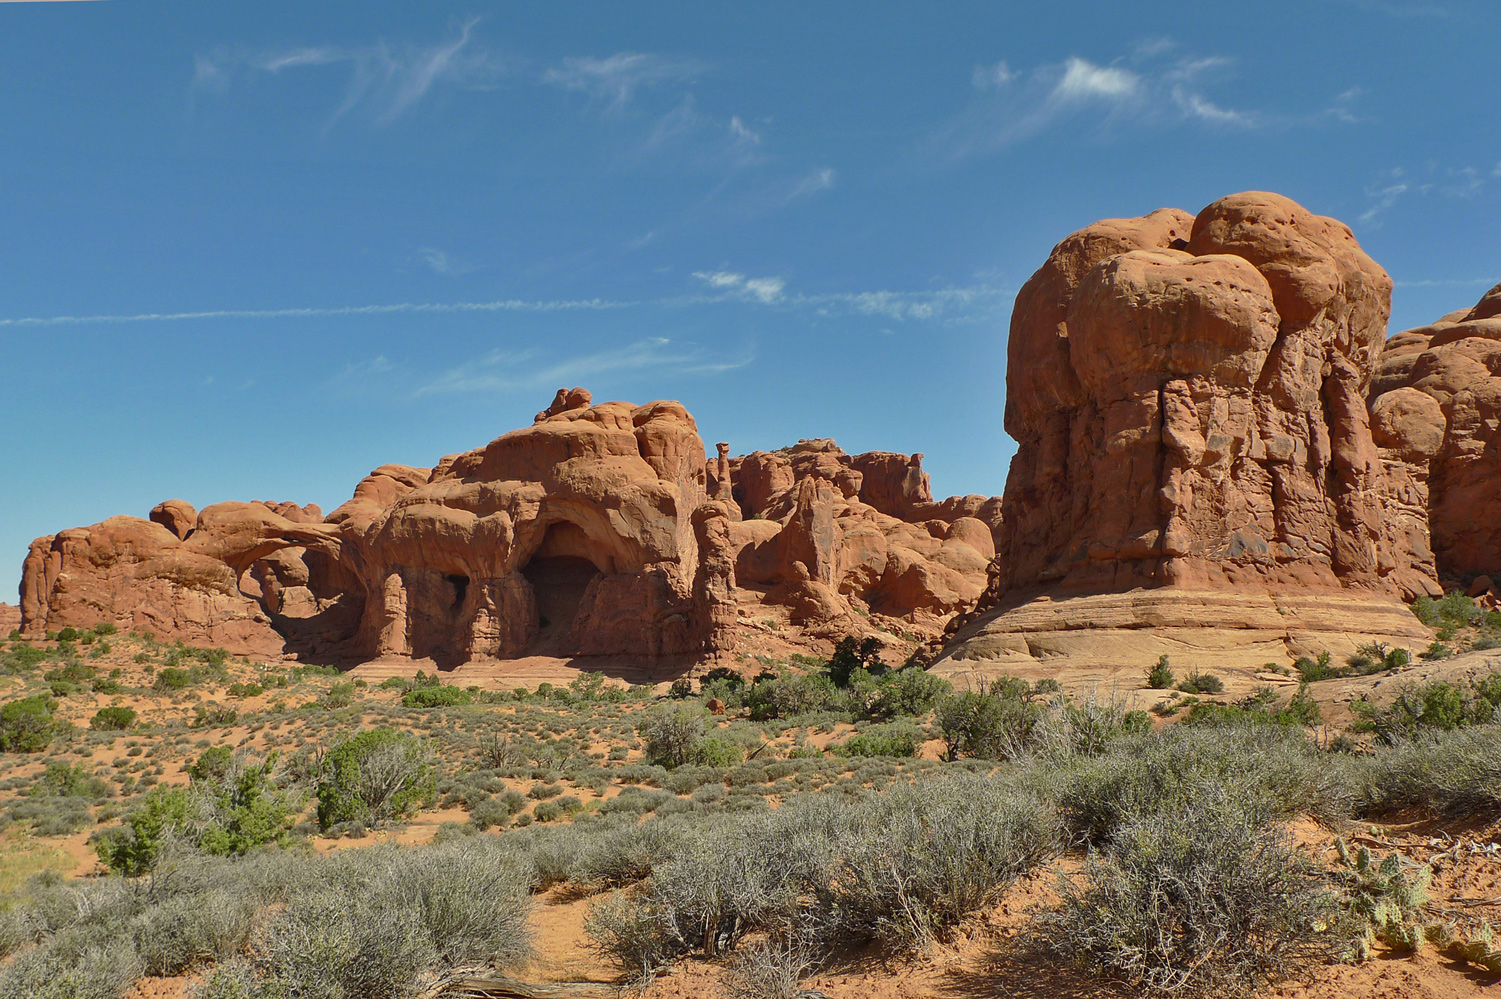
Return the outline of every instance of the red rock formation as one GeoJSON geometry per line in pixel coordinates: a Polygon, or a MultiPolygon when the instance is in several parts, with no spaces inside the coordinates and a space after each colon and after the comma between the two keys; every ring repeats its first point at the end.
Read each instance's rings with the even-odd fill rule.
{"type": "Polygon", "coordinates": [[[731,462],[736,496],[749,518],[731,529],[737,545],[736,580],[742,586],[766,586],[767,599],[789,606],[792,621],[829,636],[857,632],[856,609],[909,618],[917,612],[943,616],[976,600],[985,583],[988,563],[995,553],[992,531],[999,519],[999,498],[958,497],[935,504],[920,464],[921,456],[874,452],[851,457],[830,440],[805,440],[780,453],[757,452],[731,462]],[[990,524],[974,518],[975,511],[994,517],[990,524]]]}
{"type": "Polygon", "coordinates": [[[1202,627],[1240,629],[1249,641],[1282,641],[1339,622],[1341,633],[1422,634],[1396,599],[1438,590],[1422,510],[1422,474],[1409,459],[1432,441],[1392,434],[1424,405],[1413,400],[1377,413],[1375,438],[1365,401],[1382,352],[1392,281],[1359,247],[1348,228],[1277,195],[1252,192],[1220,199],[1194,217],[1174,209],[1096,223],[1064,239],[1018,293],[1010,329],[1005,425],[1020,444],[1008,476],[998,548],[1000,569],[985,598],[996,610],[958,620],[958,655],[1031,654],[1034,633],[1106,628],[1157,629],[1202,627]],[[1350,615],[1350,607],[1373,607],[1365,621],[1350,615]],[[1324,603],[1297,603],[1319,593],[1324,603]]]}
{"type": "Polygon", "coordinates": [[[1275,194],[1251,193],[1222,198],[1194,217],[1167,208],[1140,219],[1101,222],[1065,239],[1019,293],[1011,327],[1006,424],[1020,445],[1005,491],[1002,555],[1005,589],[1104,592],[1167,585],[1215,588],[1362,590],[1397,595],[1431,590],[1433,577],[1420,543],[1383,514],[1382,501],[1393,489],[1371,436],[1364,400],[1381,351],[1392,283],[1343,226],[1275,194]]]}
{"type": "Polygon", "coordinates": [[[1403,514],[1412,521],[1426,514],[1440,574],[1468,582],[1474,575],[1501,571],[1501,285],[1488,291],[1474,308],[1451,313],[1431,325],[1399,333],[1388,340],[1372,390],[1371,419],[1373,437],[1385,457],[1402,464],[1411,480],[1410,495],[1403,496],[1403,514]]]}
{"type": "Polygon", "coordinates": [[[149,521],[122,517],[37,540],[24,568],[21,618],[30,633],[109,620],[139,631],[261,654],[286,651],[340,659],[406,656],[450,662],[526,655],[659,655],[709,653],[734,647],[741,586],[791,608],[793,618],[822,634],[858,630],[856,607],[903,615],[948,613],[977,597],[993,550],[992,526],[966,514],[998,515],[998,501],[968,496],[934,504],[917,455],[846,455],[831,441],[803,442],[787,452],[730,460],[727,444],[708,462],[693,419],[678,402],[592,404],[587,390],[562,390],[532,424],[467,453],[446,456],[431,469],[382,465],[358,484],[351,499],[324,518],[317,507],[265,502],[216,504],[196,513],[182,500],[159,503],[149,521]],[[755,520],[740,520],[747,488],[762,501],[755,520]]]}

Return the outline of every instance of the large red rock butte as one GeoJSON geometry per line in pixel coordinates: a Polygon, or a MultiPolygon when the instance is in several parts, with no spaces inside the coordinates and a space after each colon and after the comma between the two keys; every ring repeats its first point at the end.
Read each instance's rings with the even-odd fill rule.
{"type": "Polygon", "coordinates": [[[1017,296],[1010,329],[1005,427],[1019,443],[1005,489],[998,575],[978,609],[957,621],[950,656],[975,659],[1086,652],[1120,661],[1151,661],[1166,640],[1197,651],[1238,642],[1284,653],[1339,646],[1355,636],[1419,637],[1425,633],[1397,601],[1441,590],[1427,520],[1426,454],[1438,448],[1432,396],[1414,392],[1379,408],[1375,436],[1366,398],[1382,361],[1392,282],[1343,225],[1273,193],[1249,192],[1219,199],[1196,215],[1165,208],[1140,218],[1100,221],[1062,240],[1017,296]]]}
{"type": "Polygon", "coordinates": [[[784,451],[731,458],[725,444],[708,460],[693,417],[677,402],[594,404],[587,390],[562,390],[534,424],[425,469],[386,464],[359,482],[351,499],[329,514],[288,503],[219,503],[198,511],[179,499],[158,504],[147,519],[123,516],[37,539],[24,563],[20,625],[28,635],[108,621],[133,630],[255,654],[292,653],[331,660],[432,659],[440,665],[525,656],[709,656],[732,647],[742,597],[782,606],[807,630],[836,636],[854,628],[858,611],[925,617],[934,625],[981,594],[999,520],[999,500],[967,496],[935,503],[918,455],[846,455],[830,441],[806,441],[784,451]]]}

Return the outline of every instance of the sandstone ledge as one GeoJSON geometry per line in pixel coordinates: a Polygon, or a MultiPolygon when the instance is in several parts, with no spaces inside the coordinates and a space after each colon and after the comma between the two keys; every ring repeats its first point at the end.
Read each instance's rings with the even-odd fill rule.
{"type": "Polygon", "coordinates": [[[1299,656],[1328,651],[1338,661],[1373,639],[1416,651],[1432,641],[1432,633],[1402,604],[1365,595],[1323,594],[1257,594],[1177,589],[1140,589],[1126,592],[1055,598],[1046,595],[994,609],[958,631],[932,670],[942,675],[970,671],[975,665],[1026,666],[1045,661],[1073,667],[1148,668],[1166,653],[1181,673],[1193,668],[1286,666],[1299,656]]]}

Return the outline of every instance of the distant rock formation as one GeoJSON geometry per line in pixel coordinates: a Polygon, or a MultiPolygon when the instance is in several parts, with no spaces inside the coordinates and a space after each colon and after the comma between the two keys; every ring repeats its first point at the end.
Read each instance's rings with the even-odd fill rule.
{"type": "Polygon", "coordinates": [[[986,580],[988,563],[995,556],[994,533],[1000,526],[1000,499],[977,496],[956,497],[935,504],[920,456],[878,452],[849,456],[830,439],[805,440],[782,452],[758,452],[730,461],[731,488],[745,518],[729,529],[736,548],[736,577],[741,586],[763,586],[767,601],[789,605],[794,623],[809,624],[829,635],[854,632],[853,615],[862,610],[904,617],[920,612],[944,616],[977,600],[986,580]]]}
{"type": "Polygon", "coordinates": [[[1373,437],[1384,456],[1410,468],[1413,489],[1401,508],[1411,517],[1426,511],[1439,573],[1469,583],[1477,576],[1501,571],[1501,288],[1500,284],[1486,293],[1475,307],[1448,314],[1430,325],[1399,333],[1388,340],[1372,387],[1371,418],[1373,437]]]}
{"type": "Polygon", "coordinates": [[[178,499],[157,505],[146,520],[124,516],[36,540],[26,560],[21,590],[21,627],[29,634],[108,621],[158,636],[259,654],[293,653],[333,659],[431,658],[441,665],[530,655],[695,655],[733,647],[741,588],[790,609],[794,620],[833,635],[853,626],[856,609],[941,618],[981,593],[1000,502],[972,496],[934,504],[917,455],[846,455],[830,442],[805,442],[787,452],[730,459],[726,444],[708,461],[693,418],[678,402],[594,404],[587,390],[562,390],[532,425],[425,469],[390,464],[377,469],[331,514],[289,503],[221,503],[198,510],[178,499]]]}
{"type": "Polygon", "coordinates": [[[999,570],[980,611],[962,618],[950,655],[982,657],[1001,650],[1031,655],[1033,634],[1100,629],[1221,628],[1298,642],[1295,635],[1332,628],[1340,634],[1424,635],[1397,600],[1439,590],[1413,455],[1427,442],[1382,449],[1374,438],[1365,399],[1382,356],[1392,283],[1342,224],[1275,194],[1251,192],[1220,199],[1195,216],[1170,208],[1139,218],[1100,221],[1064,239],[1019,292],[1011,321],[1005,423],[1020,445],[1007,481],[999,543],[999,570]]]}

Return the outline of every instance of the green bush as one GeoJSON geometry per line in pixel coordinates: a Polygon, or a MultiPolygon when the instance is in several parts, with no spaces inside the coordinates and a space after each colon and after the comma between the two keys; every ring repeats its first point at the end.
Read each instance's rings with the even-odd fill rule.
{"type": "Polygon", "coordinates": [[[168,667],[158,671],[154,681],[154,686],[158,691],[178,690],[186,688],[192,681],[192,674],[187,669],[168,667]]]}
{"type": "Polygon", "coordinates": [[[884,673],[887,668],[880,658],[881,642],[872,636],[859,641],[852,636],[847,636],[838,642],[834,653],[826,665],[828,676],[836,688],[847,687],[854,672],[861,669],[873,675],[884,673]]]}
{"type": "Polygon", "coordinates": [[[431,750],[415,736],[388,728],[377,728],[361,732],[338,744],[328,752],[317,786],[317,815],[320,826],[325,829],[343,822],[383,822],[406,814],[434,798],[436,787],[431,750]]]}
{"type": "Polygon", "coordinates": [[[913,725],[900,723],[868,729],[831,748],[838,755],[849,757],[888,757],[909,758],[917,756],[923,741],[921,732],[913,725]]]}
{"type": "Polygon", "coordinates": [[[1427,731],[1447,731],[1462,727],[1486,724],[1496,719],[1501,708],[1501,674],[1494,674],[1467,686],[1456,686],[1439,680],[1405,687],[1398,692],[1393,704],[1380,708],[1365,698],[1352,701],[1350,707],[1357,720],[1351,727],[1352,732],[1373,732],[1382,743],[1393,744],[1427,731]]]}
{"type": "Polygon", "coordinates": [[[1301,657],[1294,663],[1294,668],[1299,674],[1302,681],[1306,683],[1344,676],[1343,672],[1331,665],[1331,657],[1329,652],[1323,651],[1315,658],[1301,657]]]}
{"type": "Polygon", "coordinates": [[[746,699],[752,720],[765,720],[792,717],[816,711],[844,708],[844,702],[831,679],[822,674],[788,674],[775,679],[754,683],[746,699]]]}
{"type": "Polygon", "coordinates": [[[109,786],[105,781],[92,775],[81,765],[69,765],[65,763],[49,763],[29,792],[32,797],[58,797],[103,798],[109,794],[109,786]]]}
{"type": "Polygon", "coordinates": [[[1169,665],[1168,655],[1160,655],[1156,665],[1147,673],[1147,686],[1151,689],[1170,689],[1175,681],[1175,676],[1169,665]]]}
{"type": "Polygon", "coordinates": [[[706,728],[704,709],[696,704],[678,704],[657,709],[640,725],[638,730],[645,744],[645,755],[648,762],[671,769],[693,761],[699,744],[705,738],[706,728]]]}
{"type": "Polygon", "coordinates": [[[57,702],[47,695],[35,695],[6,703],[0,710],[0,752],[33,753],[44,751],[50,744],[59,726],[54,716],[57,702]]]}
{"type": "Polygon", "coordinates": [[[136,713],[133,709],[126,706],[108,706],[100,709],[91,719],[90,726],[95,731],[120,731],[127,730],[134,725],[136,718],[136,713]]]}
{"type": "Polygon", "coordinates": [[[470,704],[473,699],[471,694],[461,688],[446,685],[421,687],[410,691],[403,696],[402,703],[406,707],[427,708],[445,707],[470,704]]]}
{"type": "Polygon", "coordinates": [[[1217,694],[1223,692],[1224,684],[1216,675],[1203,673],[1196,669],[1187,675],[1184,680],[1176,686],[1179,691],[1190,694],[1217,694]]]}
{"type": "Polygon", "coordinates": [[[1030,690],[1023,681],[1019,689],[1012,678],[1003,678],[998,683],[940,699],[935,710],[936,724],[946,744],[946,758],[951,761],[964,757],[988,759],[1012,759],[1032,744],[1034,734],[1045,719],[1045,710],[1031,699],[1030,690]]]}

